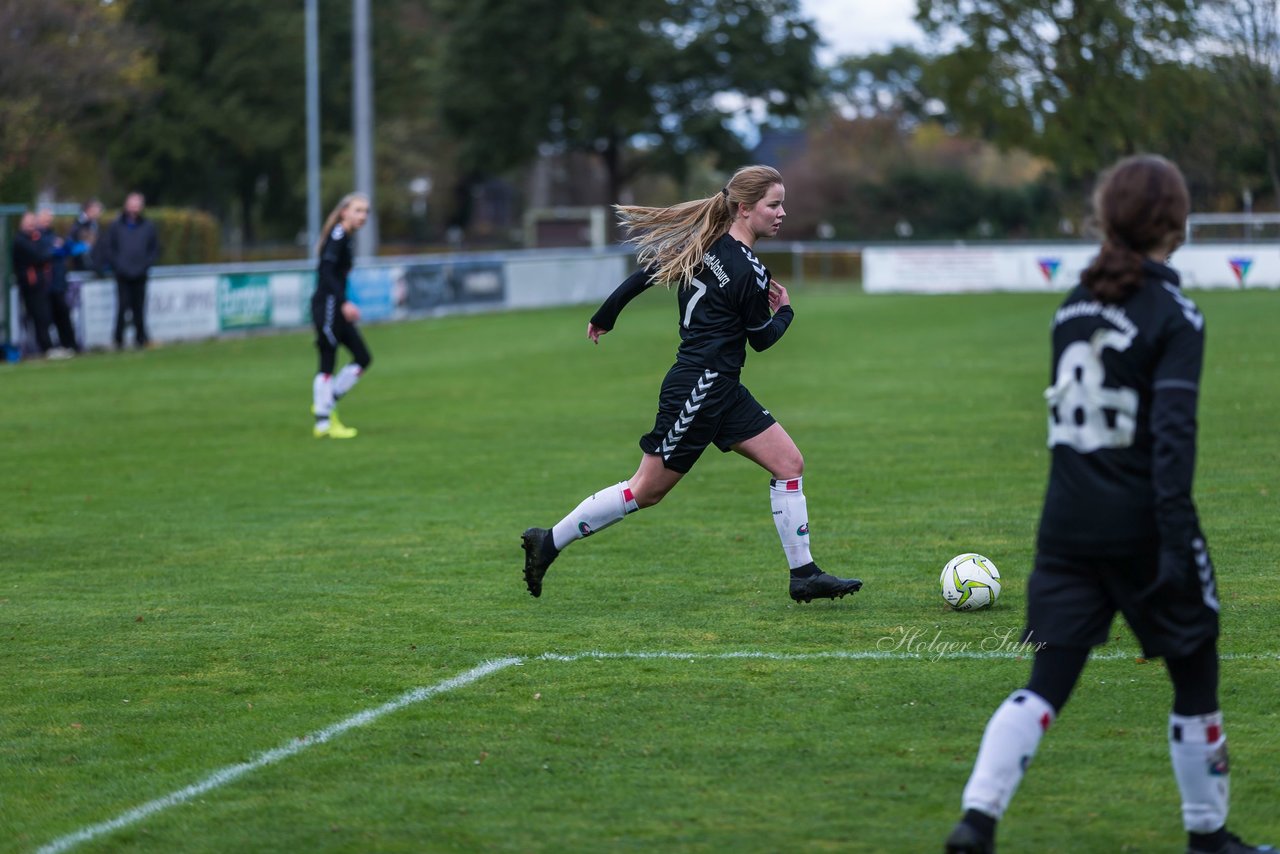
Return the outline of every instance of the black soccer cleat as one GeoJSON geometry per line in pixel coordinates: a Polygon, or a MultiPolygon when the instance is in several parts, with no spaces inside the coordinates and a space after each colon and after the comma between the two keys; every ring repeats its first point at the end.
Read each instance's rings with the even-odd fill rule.
{"type": "Polygon", "coordinates": [[[798,577],[793,574],[790,580],[790,596],[794,601],[807,603],[815,599],[836,599],[857,591],[862,587],[862,580],[839,578],[819,570],[815,564],[811,563],[806,566],[814,571],[808,577],[798,577]]]}
{"type": "Polygon", "coordinates": [[[551,530],[533,527],[526,530],[522,535],[522,546],[525,552],[524,579],[529,592],[533,597],[540,597],[543,578],[547,570],[559,553],[554,544],[551,530]]]}
{"type": "Polygon", "coordinates": [[[1187,854],[1277,854],[1277,849],[1271,845],[1252,846],[1246,843],[1233,833],[1227,833],[1227,841],[1223,846],[1212,851],[1202,851],[1201,849],[1188,847],[1187,854]]]}
{"type": "Polygon", "coordinates": [[[955,826],[945,841],[944,854],[994,854],[995,850],[994,840],[990,837],[984,835],[967,822],[961,820],[955,826]]]}

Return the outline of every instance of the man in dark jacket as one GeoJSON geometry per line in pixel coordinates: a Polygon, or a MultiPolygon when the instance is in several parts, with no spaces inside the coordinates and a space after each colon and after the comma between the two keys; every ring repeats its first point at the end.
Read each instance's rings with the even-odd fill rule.
{"type": "Polygon", "coordinates": [[[102,263],[114,273],[117,284],[117,311],[113,342],[118,349],[123,347],[126,316],[131,314],[135,332],[135,343],[140,347],[146,346],[149,340],[145,324],[146,288],[148,275],[159,254],[158,236],[155,225],[143,216],[145,201],[142,193],[134,192],[127,196],[122,214],[108,229],[103,239],[102,263]]]}
{"type": "Polygon", "coordinates": [[[27,318],[34,327],[34,338],[37,349],[44,355],[51,347],[49,331],[50,318],[49,307],[49,282],[51,270],[51,248],[41,238],[34,213],[26,212],[21,217],[19,228],[12,245],[12,266],[27,318]]]}

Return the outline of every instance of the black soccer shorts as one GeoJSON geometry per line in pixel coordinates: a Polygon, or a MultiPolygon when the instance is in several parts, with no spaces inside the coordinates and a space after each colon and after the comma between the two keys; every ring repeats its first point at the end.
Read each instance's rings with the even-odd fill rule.
{"type": "Polygon", "coordinates": [[[668,372],[663,381],[653,430],[640,438],[639,444],[644,453],[660,455],[666,468],[683,473],[688,472],[709,444],[713,443],[723,452],[728,452],[736,444],[760,434],[776,422],[739,381],[738,376],[677,363],[668,372]]]}
{"type": "Polygon", "coordinates": [[[319,352],[319,369],[321,373],[331,374],[335,371],[338,347],[345,346],[351,354],[352,360],[362,368],[367,368],[371,362],[371,354],[358,328],[345,319],[335,298],[312,299],[312,318],[316,336],[315,342],[319,352]]]}
{"type": "Polygon", "coordinates": [[[1158,556],[1155,552],[1123,558],[1072,558],[1039,554],[1028,582],[1026,625],[1023,642],[1089,649],[1107,641],[1116,611],[1121,612],[1141,645],[1144,657],[1184,658],[1219,633],[1218,605],[1211,564],[1201,583],[1164,591],[1140,600],[1139,595],[1155,579],[1158,556]]]}

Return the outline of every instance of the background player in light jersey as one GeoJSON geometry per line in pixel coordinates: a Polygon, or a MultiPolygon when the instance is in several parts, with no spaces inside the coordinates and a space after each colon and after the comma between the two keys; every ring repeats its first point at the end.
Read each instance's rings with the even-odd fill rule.
{"type": "Polygon", "coordinates": [[[738,380],[748,345],[761,352],[780,340],[794,316],[787,293],[752,252],[758,239],[776,235],[783,221],[785,191],[779,172],[766,166],[740,168],[720,194],[666,208],[618,206],[619,217],[637,246],[641,270],[630,277],[604,302],[588,324],[586,337],[595,342],[612,329],[623,307],[655,282],[677,287],[681,342],[676,361],[662,384],[654,427],[639,443],[644,455],[633,477],[589,496],[551,529],[529,528],[522,536],[525,555],[524,578],[530,594],[540,596],[546,569],[569,543],[604,529],[636,510],[657,504],[686,474],[709,444],[741,454],[771,473],[770,495],[774,519],[791,572],[790,595],[797,601],[841,597],[860,588],[862,581],[838,578],[821,571],[810,556],[807,507],[803,489],[803,457],[791,438],[738,380]]]}
{"type": "Polygon", "coordinates": [[[344,197],[328,216],[322,230],[323,237],[318,250],[319,258],[317,286],[311,305],[313,324],[316,330],[316,343],[319,353],[319,369],[313,381],[313,412],[315,419],[313,435],[318,438],[350,439],[356,437],[357,431],[340,423],[336,409],[337,401],[351,390],[371,363],[372,357],[356,325],[360,316],[359,308],[347,299],[347,279],[353,264],[351,236],[368,221],[369,201],[362,193],[351,193],[344,197]],[[346,346],[353,360],[334,377],[338,345],[346,346]]]}
{"type": "Polygon", "coordinates": [[[1196,411],[1204,341],[1204,320],[1194,303],[1181,293],[1178,274],[1164,263],[1183,238],[1190,197],[1176,166],[1157,156],[1138,156],[1121,161],[1104,176],[1094,196],[1095,214],[1106,235],[1101,250],[1055,314],[1052,331],[1052,386],[1046,391],[1051,469],[1039,530],[1036,562],[1028,584],[1025,641],[1037,645],[1029,684],[1006,699],[989,720],[962,802],[965,814],[946,842],[947,853],[994,852],[994,831],[1042,737],[1065,704],[1084,667],[1091,648],[1106,641],[1115,612],[1121,611],[1148,657],[1164,657],[1175,690],[1168,736],[1173,771],[1180,791],[1189,852],[1244,854],[1274,849],[1251,847],[1227,832],[1228,760],[1218,690],[1218,605],[1214,573],[1191,494],[1196,446],[1196,411]]]}

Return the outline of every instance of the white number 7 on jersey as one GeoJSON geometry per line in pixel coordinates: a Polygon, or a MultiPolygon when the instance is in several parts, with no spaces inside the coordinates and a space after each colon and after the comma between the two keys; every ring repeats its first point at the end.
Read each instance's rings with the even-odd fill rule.
{"type": "Polygon", "coordinates": [[[687,329],[690,325],[692,314],[697,303],[705,294],[707,290],[707,286],[695,278],[690,284],[697,291],[690,298],[685,311],[682,326],[687,329]]]}

